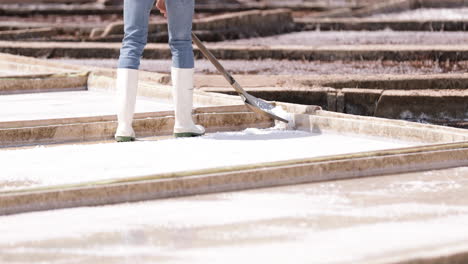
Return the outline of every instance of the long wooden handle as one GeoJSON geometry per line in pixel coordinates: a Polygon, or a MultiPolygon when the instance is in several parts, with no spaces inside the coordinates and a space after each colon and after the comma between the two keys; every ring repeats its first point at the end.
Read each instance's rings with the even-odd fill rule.
{"type": "Polygon", "coordinates": [[[216,58],[204,45],[194,33],[192,31],[192,37],[193,41],[197,47],[198,47],[201,52],[216,68],[225,78],[229,83],[238,93],[245,94],[246,92],[245,90],[238,85],[236,81],[225,69],[219,62],[216,58]]]}

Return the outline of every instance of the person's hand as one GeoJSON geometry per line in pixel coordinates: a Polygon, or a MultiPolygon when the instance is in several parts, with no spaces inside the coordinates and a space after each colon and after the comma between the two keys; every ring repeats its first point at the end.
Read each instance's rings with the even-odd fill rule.
{"type": "Polygon", "coordinates": [[[165,17],[167,17],[167,12],[166,7],[165,0],[157,0],[156,7],[164,16],[165,17]]]}

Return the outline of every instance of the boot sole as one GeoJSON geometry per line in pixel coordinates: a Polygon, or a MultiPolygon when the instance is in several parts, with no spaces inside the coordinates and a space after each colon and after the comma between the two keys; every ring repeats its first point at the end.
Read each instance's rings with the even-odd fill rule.
{"type": "Polygon", "coordinates": [[[117,136],[115,138],[116,142],[130,142],[135,141],[135,137],[118,136],[117,136]]]}
{"type": "Polygon", "coordinates": [[[189,137],[197,137],[205,135],[203,134],[205,133],[201,134],[197,133],[185,132],[187,133],[174,133],[174,137],[178,138],[189,137]]]}

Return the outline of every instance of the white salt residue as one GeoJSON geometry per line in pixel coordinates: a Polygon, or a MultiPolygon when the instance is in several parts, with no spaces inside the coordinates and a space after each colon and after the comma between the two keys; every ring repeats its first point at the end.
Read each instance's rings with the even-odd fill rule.
{"type": "Polygon", "coordinates": [[[371,18],[382,18],[404,20],[414,19],[419,20],[454,20],[458,19],[459,20],[463,20],[468,19],[468,8],[421,8],[419,9],[406,11],[398,13],[380,14],[371,16],[371,18]]]}
{"type": "Polygon", "coordinates": [[[331,205],[330,200],[341,201],[333,195],[307,196],[292,193],[284,195],[265,194],[236,193],[232,195],[222,194],[219,199],[207,200],[185,199],[165,200],[99,207],[69,209],[14,215],[0,218],[0,249],[2,244],[14,244],[28,241],[57,239],[61,237],[78,238],[95,233],[120,231],[125,230],[133,230],[138,227],[145,227],[160,229],[184,230],[214,226],[223,226],[250,221],[255,222],[266,220],[285,218],[289,216],[298,217],[305,217],[318,212],[327,206],[331,205]],[[14,230],[22,225],[25,225],[23,231],[19,233],[14,230]],[[297,208],[308,208],[302,211],[297,208]],[[31,221],[34,217],[38,221],[31,221]]]}
{"type": "Polygon", "coordinates": [[[453,189],[457,189],[462,187],[460,184],[454,181],[408,181],[410,182],[395,183],[391,184],[390,188],[393,189],[400,189],[406,191],[432,192],[437,192],[442,190],[453,189]]]}
{"type": "MultiPolygon", "coordinates": [[[[13,76],[19,76],[32,74],[30,72],[18,71],[13,71],[5,69],[0,69],[0,77],[13,76]]],[[[36,72],[33,74],[47,74],[44,72],[40,73],[36,72]]]]}
{"type": "MultiPolygon", "coordinates": [[[[441,63],[430,60],[390,62],[391,61],[344,61],[334,60],[333,62],[315,61],[297,61],[283,60],[263,59],[261,60],[222,60],[222,64],[233,73],[238,74],[252,74],[279,75],[311,75],[334,74],[415,74],[442,73],[449,71],[452,73],[465,73],[468,63],[467,61],[451,61],[449,66],[441,63]]],[[[464,32],[461,33],[449,34],[451,32],[443,32],[434,37],[435,32],[412,32],[412,36],[406,35],[401,36],[402,32],[393,33],[385,31],[381,31],[381,35],[373,37],[368,42],[379,39],[379,43],[390,41],[394,44],[397,38],[405,42],[418,43],[422,44],[427,42],[433,45],[434,41],[451,42],[446,44],[465,43],[468,41],[468,37],[463,37],[464,32]],[[421,37],[412,38],[415,33],[421,37]]],[[[154,60],[142,59],[140,69],[155,72],[167,72],[171,67],[172,60],[154,60]]],[[[82,66],[88,64],[103,67],[112,67],[117,64],[117,60],[92,60],[80,59],[78,60],[63,60],[67,63],[77,64],[82,66]]],[[[216,70],[208,60],[196,60],[196,72],[205,74],[209,73],[216,74],[216,70]]],[[[353,42],[360,43],[364,42],[364,36],[349,36],[353,38],[346,41],[346,43],[353,42]],[[356,42],[354,38],[359,40],[356,42]]],[[[322,36],[316,34],[314,37],[317,45],[325,44],[322,36]]],[[[346,33],[340,32],[340,36],[346,37],[346,33]]],[[[307,43],[296,43],[299,45],[307,45],[307,43]]],[[[336,32],[331,32],[333,33],[336,38],[336,32]]],[[[333,40],[330,35],[330,42],[333,40]]]]}
{"type": "MultiPolygon", "coordinates": [[[[271,46],[271,42],[277,45],[317,46],[343,45],[377,45],[381,44],[432,45],[460,45],[460,43],[465,43],[468,39],[468,35],[464,32],[428,32],[422,31],[418,32],[406,31],[400,31],[380,30],[378,31],[321,31],[323,32],[309,31],[297,32],[278,35],[271,37],[265,37],[227,41],[223,43],[259,46],[271,46]]],[[[331,73],[336,73],[336,71],[331,70],[331,73]]]]}
{"type": "MultiPolygon", "coordinates": [[[[33,93],[29,94],[4,95],[0,97],[0,105],[2,105],[2,111],[0,111],[0,121],[37,120],[42,119],[65,118],[89,116],[112,115],[116,114],[114,97],[114,93],[95,91],[75,91],[73,92],[33,93]]],[[[156,100],[143,97],[138,97],[136,108],[136,112],[148,112],[172,110],[173,106],[172,102],[160,100],[156,100]]]]}
{"type": "MultiPolygon", "coordinates": [[[[120,257],[124,256],[127,258],[132,258],[132,263],[148,263],[143,261],[149,257],[160,258],[163,253],[155,247],[145,246],[141,245],[137,247],[128,247],[126,243],[121,245],[108,245],[97,248],[90,247],[81,249],[79,248],[74,248],[64,247],[59,250],[59,255],[63,256],[66,255],[82,255],[98,257],[120,257]]],[[[24,247],[5,250],[6,253],[18,256],[32,254],[36,256],[56,254],[57,252],[57,248],[51,247],[38,247],[36,248],[24,247]]],[[[64,263],[56,260],[52,261],[50,259],[46,262],[39,262],[35,261],[34,263],[64,263]]],[[[69,260],[65,263],[75,263],[69,260]]],[[[122,263],[128,263],[127,261],[122,263]]]]}
{"type": "Polygon", "coordinates": [[[251,164],[296,159],[310,158],[322,156],[405,147],[411,144],[403,142],[390,142],[385,139],[371,138],[324,133],[320,135],[308,132],[298,131],[284,131],[272,129],[261,130],[252,129],[242,132],[218,133],[198,138],[172,139],[167,140],[134,142],[121,144],[117,143],[59,146],[55,147],[0,151],[0,159],[2,163],[2,171],[0,179],[0,190],[9,190],[21,188],[17,186],[4,186],[3,182],[32,182],[34,186],[42,186],[73,183],[80,183],[115,178],[114,179],[162,173],[251,164]]]}
{"type": "MultiPolygon", "coordinates": [[[[307,220],[325,216],[340,216],[391,218],[420,215],[435,215],[468,213],[468,208],[460,206],[441,206],[409,203],[393,205],[362,207],[355,204],[343,194],[328,194],[312,195],[300,193],[262,192],[257,193],[243,192],[220,194],[211,199],[198,200],[194,198],[167,200],[110,206],[87,208],[79,208],[23,214],[4,217],[0,217],[0,244],[15,244],[35,240],[44,240],[59,239],[60,237],[79,238],[87,235],[92,237],[92,233],[113,232],[143,228],[181,230],[207,228],[214,226],[225,226],[240,223],[267,221],[291,218],[307,220]],[[22,232],[14,231],[24,225],[22,232]],[[51,225],[55,228],[45,228],[51,225]]],[[[231,238],[246,236],[238,233],[230,233],[231,238]]],[[[260,235],[254,232],[253,236],[260,235]]]]}
{"type": "MultiPolygon", "coordinates": [[[[240,133],[247,135],[267,135],[271,132],[269,130],[265,129],[252,128],[248,128],[244,130],[240,133]]],[[[232,133],[227,132],[228,136],[230,133],[231,135],[236,134],[236,132],[232,133]]]]}
{"type": "MultiPolygon", "coordinates": [[[[423,219],[416,221],[396,221],[393,215],[387,215],[387,222],[371,223],[363,222],[346,227],[319,229],[320,211],[329,208],[345,215],[346,211],[357,212],[358,205],[349,204],[347,199],[324,194],[319,196],[290,193],[266,193],[236,192],[236,193],[98,207],[89,207],[30,213],[0,217],[0,248],[3,254],[19,254],[23,257],[46,253],[50,256],[56,253],[78,253],[89,258],[104,256],[134,256],[137,252],[154,258],[177,254],[176,263],[218,263],[242,263],[268,259],[271,263],[358,263],[364,259],[368,262],[385,255],[401,255],[410,252],[426,252],[428,248],[440,248],[446,245],[468,243],[468,214],[436,219],[423,219]],[[121,249],[110,253],[109,248],[118,249],[121,244],[121,249]],[[287,222],[294,218],[296,225],[287,222]],[[148,247],[154,248],[153,253],[148,252],[148,247]],[[330,203],[328,198],[335,199],[335,203],[330,203]]],[[[416,203],[401,212],[411,215],[416,203]]],[[[439,212],[437,207],[425,207],[427,211],[439,212]]],[[[409,204],[400,204],[395,207],[404,207],[409,204]]],[[[368,216],[362,208],[362,216],[368,216]]]]}
{"type": "Polygon", "coordinates": [[[291,130],[295,128],[295,123],[294,114],[285,111],[282,107],[278,105],[278,106],[271,110],[275,115],[280,117],[288,121],[288,123],[279,120],[275,120],[275,129],[286,130],[291,130]]]}
{"type": "Polygon", "coordinates": [[[363,208],[342,207],[340,208],[325,208],[318,214],[323,215],[342,216],[364,218],[369,217],[386,219],[387,218],[401,218],[409,215],[416,216],[444,216],[452,214],[468,214],[468,207],[463,206],[438,205],[418,203],[400,203],[396,204],[386,205],[371,206],[363,208]]]}
{"type": "MultiPolygon", "coordinates": [[[[251,194],[235,193],[219,194],[220,197],[236,201],[236,203],[240,202],[251,203],[251,205],[260,207],[265,206],[265,210],[261,212],[268,212],[267,204],[271,202],[276,201],[278,207],[268,209],[274,210],[281,208],[281,214],[291,215],[291,211],[284,209],[288,208],[288,204],[293,204],[298,207],[307,205],[308,209],[302,212],[297,212],[293,209],[295,217],[303,217],[308,218],[322,216],[336,216],[362,218],[380,218],[384,219],[389,218],[395,219],[407,216],[444,216],[452,214],[468,214],[468,207],[464,206],[456,206],[440,204],[435,204],[413,203],[413,202],[361,207],[355,205],[351,199],[347,197],[347,192],[337,192],[330,190],[328,191],[322,191],[313,194],[297,193],[280,194],[272,193],[258,193],[251,194]]],[[[271,215],[275,215],[272,210],[271,215]]],[[[276,216],[281,218],[281,215],[276,216]]]]}
{"type": "Polygon", "coordinates": [[[391,259],[397,259],[407,254],[414,254],[418,256],[432,255],[433,251],[428,252],[427,248],[438,248],[434,251],[441,250],[447,245],[465,245],[464,249],[466,250],[468,227],[468,215],[457,217],[451,217],[425,221],[414,221],[386,223],[356,226],[319,232],[305,232],[301,234],[294,234],[294,238],[284,238],[281,242],[277,241],[265,243],[238,245],[234,247],[224,246],[216,247],[216,250],[202,247],[184,251],[180,256],[183,260],[188,260],[192,263],[204,263],[207,259],[211,262],[222,261],[226,263],[255,262],[265,260],[266,255],[269,263],[393,263],[398,261],[387,261],[391,259]]]}
{"type": "Polygon", "coordinates": [[[432,180],[428,177],[437,177],[437,172],[429,171],[420,173],[422,176],[412,181],[406,181],[400,182],[396,181],[386,184],[385,188],[377,188],[373,187],[366,190],[354,191],[351,193],[359,195],[377,196],[398,197],[398,196],[425,192],[441,193],[462,188],[465,183],[468,179],[464,181],[450,179],[450,178],[463,177],[468,174],[464,171],[468,171],[468,167],[461,167],[450,171],[450,177],[442,177],[447,180],[432,180]]]}

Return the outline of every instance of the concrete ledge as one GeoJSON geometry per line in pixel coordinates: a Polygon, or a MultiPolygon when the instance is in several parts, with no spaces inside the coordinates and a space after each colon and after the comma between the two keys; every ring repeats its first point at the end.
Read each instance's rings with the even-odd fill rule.
{"type": "Polygon", "coordinates": [[[23,56],[13,55],[4,53],[0,53],[0,69],[10,72],[19,72],[29,74],[42,74],[79,72],[88,72],[96,70],[96,67],[87,67],[79,66],[63,63],[55,62],[23,56]]]}
{"type": "Polygon", "coordinates": [[[375,112],[375,116],[395,119],[416,120],[455,120],[468,121],[468,91],[464,90],[437,91],[431,90],[411,90],[401,91],[389,90],[383,92],[378,101],[375,112]]]}
{"type": "MultiPolygon", "coordinates": [[[[105,6],[103,4],[91,3],[87,0],[80,0],[87,2],[80,5],[71,5],[61,4],[60,2],[43,5],[42,4],[30,5],[30,7],[21,7],[4,5],[0,7],[0,15],[7,16],[15,16],[44,15],[93,15],[116,14],[123,14],[123,6],[114,4],[105,6]]],[[[333,9],[338,7],[338,5],[330,5],[330,2],[314,3],[258,3],[236,4],[228,4],[224,3],[214,4],[195,4],[195,12],[210,13],[221,13],[247,11],[254,9],[258,9],[265,10],[283,8],[299,11],[321,11],[333,9]]],[[[340,4],[340,6],[357,7],[357,5],[350,3],[352,4],[340,4]]],[[[156,7],[150,12],[156,14],[160,14],[156,7]]]]}
{"type": "Polygon", "coordinates": [[[97,1],[95,0],[2,0],[2,4],[55,4],[59,3],[61,4],[68,3],[94,3],[97,1]]]}
{"type": "Polygon", "coordinates": [[[6,76],[0,77],[0,95],[10,94],[29,93],[47,92],[64,91],[74,91],[85,90],[87,89],[88,73],[76,73],[54,74],[34,75],[6,76]]]}
{"type": "MultiPolygon", "coordinates": [[[[374,74],[320,75],[313,76],[303,75],[235,75],[235,78],[245,87],[262,89],[270,87],[275,89],[282,88],[286,90],[290,89],[305,90],[317,87],[331,87],[336,89],[349,88],[377,89],[382,90],[388,89],[397,90],[402,90],[435,89],[439,90],[452,89],[468,89],[468,74],[448,74],[413,75],[411,74],[374,74]]],[[[205,90],[222,90],[228,86],[222,76],[212,75],[195,75],[195,83],[198,88],[205,90]]]]}
{"type": "MultiPolygon", "coordinates": [[[[219,33],[233,38],[263,36],[288,32],[292,31],[294,26],[292,16],[290,10],[281,10],[262,11],[256,10],[212,16],[194,20],[193,27],[193,31],[207,31],[213,34],[219,33]]],[[[101,41],[112,35],[112,39],[123,39],[123,22],[114,22],[105,29],[101,36],[93,39],[101,41]]],[[[167,32],[167,22],[160,22],[158,23],[150,23],[148,27],[149,34],[156,33],[163,33],[167,32]]]]}
{"type": "MultiPolygon", "coordinates": [[[[317,60],[326,61],[342,60],[346,61],[355,60],[378,60],[411,61],[427,60],[442,61],[451,61],[468,60],[468,45],[357,45],[323,46],[258,46],[208,45],[208,47],[218,59],[235,60],[240,59],[244,60],[259,59],[317,60]]],[[[50,42],[46,43],[40,42],[0,42],[0,52],[33,57],[56,58],[118,58],[121,43],[72,43],[50,42]]],[[[153,59],[169,59],[171,55],[169,48],[166,44],[148,44],[142,58],[153,59]]],[[[195,57],[202,58],[202,54],[195,48],[195,57]]]]}
{"type": "Polygon", "coordinates": [[[326,111],[318,111],[316,115],[311,115],[305,118],[296,119],[296,127],[300,130],[311,130],[318,133],[325,131],[347,131],[345,133],[365,135],[375,137],[382,137],[405,141],[427,143],[437,143],[460,142],[468,140],[468,135],[464,129],[446,130],[432,129],[428,126],[418,126],[413,123],[406,121],[399,121],[404,123],[400,123],[384,122],[388,119],[376,119],[372,117],[367,117],[370,119],[361,119],[347,118],[352,115],[334,116],[322,113],[326,111]]]}
{"type": "Polygon", "coordinates": [[[402,12],[403,11],[425,7],[428,8],[449,8],[467,6],[468,4],[465,0],[449,0],[445,1],[427,0],[392,0],[388,1],[375,2],[375,3],[350,12],[343,12],[334,14],[334,16],[342,16],[363,17],[377,14],[386,13],[402,12]]]}
{"type": "MultiPolygon", "coordinates": [[[[326,123],[321,122],[322,126],[321,129],[330,130],[330,125],[334,123],[338,124],[342,123],[346,127],[346,121],[350,122],[355,125],[349,125],[345,128],[351,131],[366,133],[365,131],[372,131],[369,126],[376,126],[384,129],[383,133],[388,130],[390,134],[394,133],[396,127],[401,127],[408,128],[407,132],[407,136],[401,133],[397,132],[394,136],[402,140],[410,140],[429,143],[442,142],[455,142],[468,140],[467,135],[467,130],[458,128],[447,127],[423,123],[418,123],[401,120],[388,119],[384,118],[364,116],[354,115],[321,110],[314,112],[314,116],[330,118],[326,123]],[[388,129],[393,127],[393,132],[388,129]],[[379,127],[382,125],[386,126],[388,127],[379,127]]],[[[383,136],[386,134],[380,134],[370,133],[370,136],[383,136]]],[[[306,121],[305,125],[312,124],[310,121],[306,121]]]]}
{"type": "Polygon", "coordinates": [[[434,0],[421,0],[417,1],[417,7],[424,8],[454,8],[459,7],[468,6],[468,1],[464,0],[446,0],[442,1],[434,0]]]}
{"type": "Polygon", "coordinates": [[[386,13],[399,12],[412,9],[417,8],[417,0],[391,0],[388,1],[377,3],[373,5],[362,8],[351,13],[351,16],[357,17],[361,17],[373,15],[382,13],[386,13]]]}
{"type": "MultiPolygon", "coordinates": [[[[0,122],[0,128],[12,128],[39,127],[61,125],[70,125],[80,123],[91,123],[108,122],[112,122],[116,121],[116,115],[104,115],[102,116],[78,117],[70,118],[48,119],[35,120],[17,121],[12,121],[0,122]]],[[[234,105],[232,106],[221,106],[199,107],[194,109],[194,114],[222,113],[241,113],[251,111],[244,105],[234,105]]],[[[158,118],[172,116],[174,115],[173,111],[161,111],[159,112],[155,112],[135,113],[133,118],[137,119],[158,118]]]]}
{"type": "MultiPolygon", "coordinates": [[[[239,80],[250,94],[269,100],[320,106],[327,110],[352,114],[400,119],[459,127],[466,127],[465,123],[468,119],[468,74],[437,74],[435,75],[388,75],[308,76],[259,76],[250,78],[254,76],[240,76],[239,80]],[[262,87],[254,87],[257,83],[262,87]]],[[[223,80],[214,76],[198,76],[195,81],[201,91],[235,95],[234,91],[228,87],[215,87],[222,84],[223,80]]]]}
{"type": "MultiPolygon", "coordinates": [[[[0,126],[0,147],[8,147],[69,142],[79,142],[103,140],[109,140],[113,139],[117,126],[116,116],[105,116],[101,117],[89,117],[52,120],[9,122],[0,126]]],[[[221,110],[219,113],[212,110],[218,111],[222,108],[216,107],[209,112],[207,108],[194,115],[194,120],[205,127],[208,132],[223,131],[235,131],[244,129],[250,127],[264,128],[273,126],[273,121],[266,117],[250,112],[241,112],[237,110],[244,109],[242,105],[239,107],[221,110]]],[[[171,135],[174,127],[174,116],[173,112],[164,112],[160,113],[154,113],[137,115],[133,122],[133,126],[138,137],[142,137],[167,135],[171,135]]]]}
{"type": "Polygon", "coordinates": [[[54,36],[58,34],[57,30],[54,28],[38,28],[36,29],[24,29],[16,30],[4,31],[0,31],[0,40],[20,40],[32,38],[45,38],[54,36]]]}
{"type": "Polygon", "coordinates": [[[425,21],[417,20],[390,20],[362,18],[329,18],[319,19],[301,18],[295,20],[299,27],[305,30],[337,31],[358,30],[364,30],[373,31],[390,29],[397,31],[464,31],[468,30],[468,20],[423,20],[425,21]]]}

